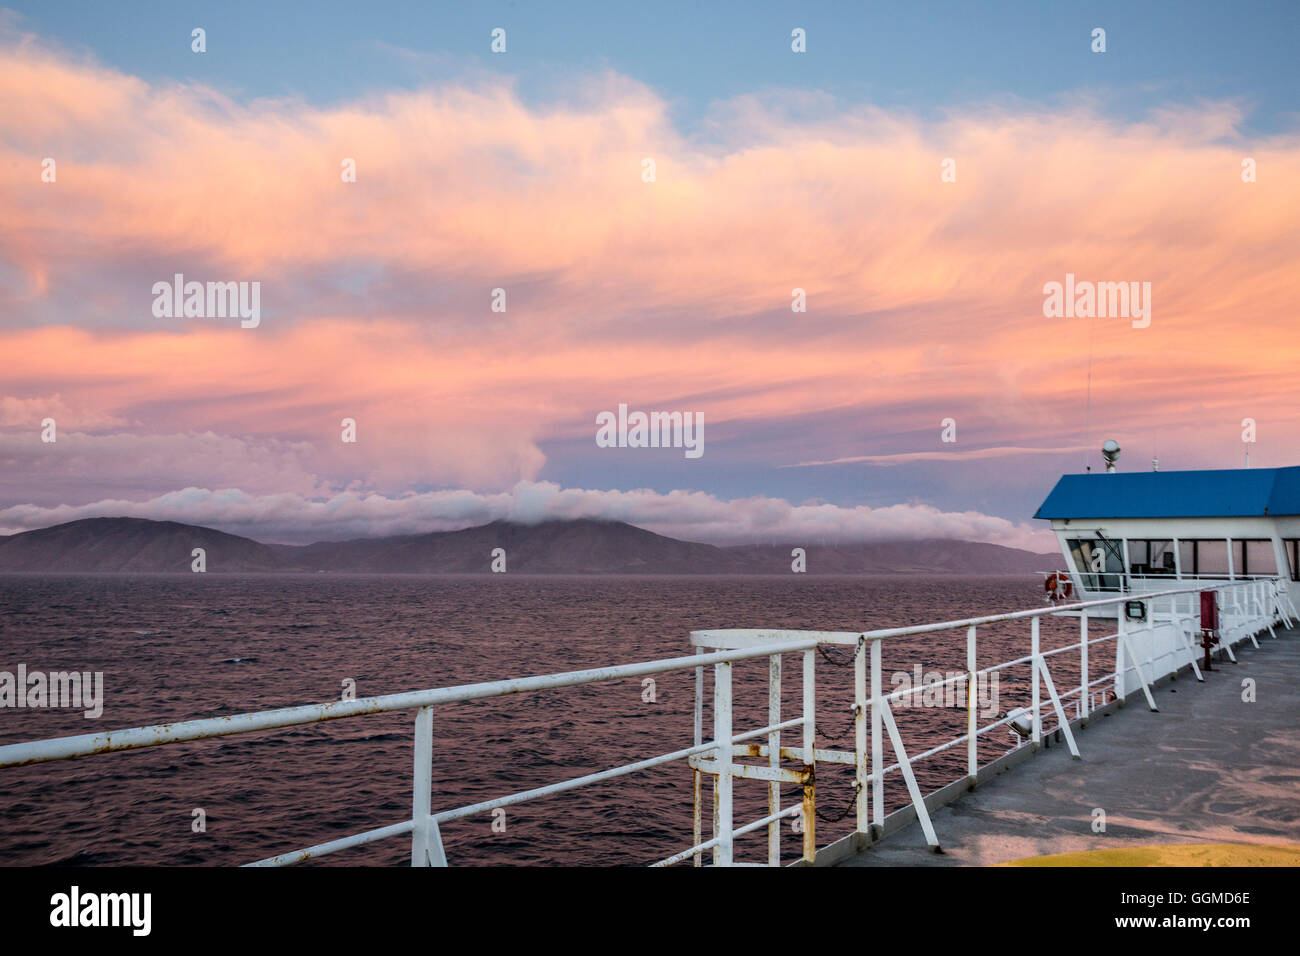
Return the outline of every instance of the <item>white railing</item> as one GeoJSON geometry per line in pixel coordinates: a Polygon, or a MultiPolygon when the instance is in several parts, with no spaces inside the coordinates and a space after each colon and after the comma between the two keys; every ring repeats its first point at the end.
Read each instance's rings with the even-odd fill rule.
{"type": "Polygon", "coordinates": [[[1228,583],[1278,580],[1279,576],[1275,574],[1252,575],[1236,574],[1230,576],[1228,572],[1197,574],[1186,573],[1179,575],[1172,571],[1166,574],[1142,574],[1120,571],[1080,571],[1076,569],[1056,573],[1075,576],[1081,588],[1090,593],[1142,593],[1150,591],[1185,586],[1185,581],[1206,585],[1228,583]]]}
{"type": "MultiPolygon", "coordinates": [[[[1032,665],[1029,739],[1036,748],[1042,741],[1045,704],[1040,694],[1046,689],[1052,714],[1074,758],[1079,756],[1065,702],[1075,697],[1075,717],[1086,719],[1095,706],[1097,688],[1110,682],[1120,703],[1140,686],[1150,710],[1158,710],[1150,688],[1156,680],[1189,664],[1201,681],[1192,639],[1200,630],[1199,594],[1210,589],[1218,595],[1221,645],[1234,662],[1233,645],[1261,633],[1280,621],[1290,626],[1297,615],[1285,581],[1279,577],[1142,593],[934,624],[859,632],[741,629],[692,631],[691,641],[700,652],[721,648],[757,647],[801,638],[854,647],[854,751],[814,749],[805,737],[804,752],[813,752],[816,761],[854,766],[856,835],[879,837],[885,821],[884,784],[887,773],[900,772],[928,845],[937,849],[940,844],[912,767],[916,763],[965,743],[967,779],[973,786],[979,774],[978,738],[1019,718],[1014,711],[979,727],[977,689],[981,677],[1018,665],[1032,665]],[[883,693],[880,651],[884,640],[963,629],[966,633],[966,671],[918,688],[910,687],[883,693]],[[907,753],[893,713],[894,702],[956,684],[966,685],[967,732],[912,757],[907,753]],[[977,633],[980,626],[1028,618],[1030,623],[1028,655],[983,668],[977,668],[977,633]],[[1040,646],[1040,618],[1063,612],[1080,614],[1080,641],[1044,652],[1040,646]],[[1047,659],[1073,651],[1079,653],[1080,684],[1058,695],[1047,659]],[[1089,612],[1116,605],[1141,605],[1140,624],[1129,620],[1125,607],[1117,609],[1114,632],[1089,636],[1089,612]],[[1090,673],[1090,648],[1105,641],[1115,641],[1115,667],[1098,677],[1090,673]],[[884,748],[887,733],[895,762],[885,765],[884,748]]],[[[697,773],[695,811],[697,843],[701,825],[700,773],[713,775],[717,786],[731,786],[726,776],[758,776],[746,765],[720,767],[698,758],[692,761],[697,773]]],[[[770,772],[801,753],[780,747],[780,733],[773,733],[766,747],[733,748],[733,754],[768,757],[770,772]]],[[[770,714],[780,714],[780,651],[771,654],[770,714]]],[[[729,801],[715,801],[715,830],[726,833],[730,828],[729,801]]],[[[777,785],[771,784],[768,807],[773,818],[781,813],[777,785]]],[[[769,866],[779,863],[778,837],[770,830],[769,866]]],[[[697,679],[696,725],[698,738],[702,705],[702,682],[697,679]]],[[[814,827],[812,815],[804,811],[806,831],[814,827]]]]}
{"type": "MultiPolygon", "coordinates": [[[[247,864],[253,866],[282,866],[396,836],[412,834],[412,866],[446,865],[439,824],[642,771],[711,750],[725,755],[729,747],[750,739],[805,724],[804,717],[734,735],[730,718],[730,673],[733,662],[769,655],[774,649],[784,652],[815,648],[816,641],[796,640],[760,650],[732,650],[646,662],[311,705],[0,746],[0,768],[274,729],[374,714],[416,709],[413,784],[413,811],[411,819],[247,864]],[[718,739],[584,776],[434,814],[430,803],[433,774],[433,708],[457,702],[640,677],[705,666],[714,665],[719,705],[715,719],[718,739]]],[[[718,847],[720,859],[729,859],[730,838],[720,837],[708,845],[718,847]]]]}
{"type": "MultiPolygon", "coordinates": [[[[978,727],[976,689],[979,676],[1028,662],[1033,665],[1032,742],[1042,739],[1042,684],[1073,754],[1078,755],[1062,700],[1077,695],[1076,714],[1088,716],[1094,688],[1113,679],[1121,700],[1127,693],[1126,676],[1135,672],[1151,709],[1156,709],[1148,684],[1185,663],[1200,609],[1194,605],[1199,589],[1188,588],[925,625],[861,632],[766,630],[713,630],[692,632],[693,656],[333,702],[0,746],[0,768],[415,709],[412,818],[248,864],[275,867],[410,833],[413,866],[447,865],[440,824],[685,760],[694,770],[693,846],[656,863],[659,867],[693,859],[697,866],[709,850],[715,865],[733,865],[735,838],[768,828],[768,865],[780,864],[781,821],[798,817],[803,826],[801,859],[811,863],[816,856],[815,767],[818,762],[854,765],[856,825],[861,834],[884,820],[883,785],[886,773],[901,772],[929,844],[939,844],[912,769],[914,763],[965,742],[970,780],[979,772],[977,737],[1012,720],[1011,714],[983,727],[978,727]],[[696,689],[693,745],[617,767],[449,810],[434,812],[431,801],[434,766],[434,708],[458,702],[640,677],[694,668],[696,689]],[[967,680],[968,733],[909,758],[890,705],[918,689],[882,693],[881,644],[886,639],[965,628],[968,666],[963,676],[942,681],[967,680]],[[815,660],[822,644],[854,646],[854,752],[816,748],[815,660]],[[767,725],[737,734],[733,724],[732,666],[737,662],[767,657],[769,662],[769,705],[767,725]],[[977,628],[985,624],[1030,619],[1030,655],[977,670],[977,628]],[[769,814],[737,828],[734,820],[733,783],[737,778],[768,782],[769,814]],[[1081,611],[1080,643],[1043,652],[1039,645],[1040,617],[1061,611],[1081,611]],[[1129,601],[1150,607],[1142,626],[1130,628],[1121,612],[1115,633],[1089,638],[1088,609],[1129,601]],[[781,719],[781,660],[786,653],[802,653],[802,713],[795,718],[781,719]],[[1071,650],[1080,651],[1080,686],[1058,696],[1046,659],[1071,650]],[[1109,639],[1117,642],[1116,670],[1090,681],[1089,647],[1109,639]],[[702,840],[701,781],[706,774],[714,781],[713,837],[702,840]],[[704,740],[704,673],[713,667],[712,738],[704,740]],[[1165,632],[1174,636],[1170,649],[1142,653],[1143,637],[1165,632]],[[779,784],[793,782],[802,788],[801,803],[781,809],[779,784]],[[801,747],[781,747],[782,732],[800,728],[801,747]],[[887,731],[896,761],[884,766],[883,742],[887,731]],[[737,762],[737,756],[767,757],[766,766],[737,762]],[[1167,600],[1163,618],[1154,604],[1167,600]],[[766,744],[745,743],[766,737],[766,744]]],[[[1297,614],[1281,578],[1220,585],[1223,643],[1231,656],[1231,646],[1297,614]]]]}

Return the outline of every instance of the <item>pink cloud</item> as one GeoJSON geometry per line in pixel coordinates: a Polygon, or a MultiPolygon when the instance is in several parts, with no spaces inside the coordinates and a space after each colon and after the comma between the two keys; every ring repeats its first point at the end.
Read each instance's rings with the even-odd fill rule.
{"type": "Polygon", "coordinates": [[[225,465],[199,454],[195,474],[174,481],[311,495],[350,487],[396,495],[414,486],[454,485],[497,494],[543,474],[546,442],[590,438],[593,412],[619,403],[705,412],[714,448],[796,421],[800,446],[765,464],[933,458],[942,416],[957,416],[963,441],[985,448],[1067,449],[1096,439],[1081,434],[1086,351],[1096,351],[1092,420],[1101,428],[1161,436],[1161,445],[1189,464],[1220,456],[1244,416],[1256,417],[1277,461],[1293,454],[1300,407],[1294,315],[1300,303],[1300,136],[1243,137],[1238,106],[1213,102],[1118,124],[1087,103],[980,110],[935,121],[812,95],[746,97],[715,105],[707,142],[678,130],[656,92],[612,73],[589,78],[572,103],[531,108],[506,84],[483,79],[323,107],[292,101],[239,102],[199,85],[155,85],[23,40],[0,49],[0,162],[18,173],[0,180],[0,258],[14,279],[0,287],[7,317],[0,348],[22,360],[5,371],[3,418],[14,439],[28,440],[43,409],[58,407],[80,434],[84,501],[129,447],[191,447],[197,435],[232,444],[225,465]],[[198,279],[261,280],[268,313],[256,331],[206,320],[154,320],[149,285],[176,270],[198,279]],[[1155,296],[1152,327],[1135,331],[1126,321],[1044,320],[1041,289],[1068,271],[1089,279],[1151,281],[1155,296]],[[841,427],[847,412],[880,426],[864,438],[841,427]],[[488,312],[489,291],[500,285],[510,296],[505,315],[488,312]],[[358,419],[358,446],[337,441],[342,417],[358,419]],[[58,158],[58,183],[39,182],[43,156],[58,158]],[[340,182],[342,158],[358,160],[358,183],[340,182]],[[1258,161],[1259,182],[1240,181],[1242,157],[1258,161]],[[809,312],[790,312],[792,288],[807,290],[809,312]],[[941,182],[940,161],[955,159],[957,182],[941,182]],[[644,157],[657,160],[657,182],[641,181],[644,157]],[[259,459],[249,449],[304,448],[259,459]]]}

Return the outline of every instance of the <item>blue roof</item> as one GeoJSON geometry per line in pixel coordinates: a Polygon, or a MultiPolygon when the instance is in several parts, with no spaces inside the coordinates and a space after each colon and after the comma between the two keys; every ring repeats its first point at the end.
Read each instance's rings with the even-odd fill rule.
{"type": "Polygon", "coordinates": [[[1084,519],[1300,515],[1300,466],[1279,468],[1078,474],[1062,476],[1034,517],[1045,519],[1084,519]]]}

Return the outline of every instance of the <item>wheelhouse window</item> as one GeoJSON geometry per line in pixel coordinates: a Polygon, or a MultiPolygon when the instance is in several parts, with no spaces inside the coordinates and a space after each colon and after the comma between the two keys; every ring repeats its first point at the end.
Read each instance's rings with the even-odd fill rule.
{"type": "Polygon", "coordinates": [[[1286,554],[1288,558],[1290,569],[1290,579],[1294,581],[1300,581],[1300,539],[1286,539],[1283,543],[1286,554]]]}
{"type": "Polygon", "coordinates": [[[1228,573],[1228,562],[1227,539],[1180,539],[1180,559],[1182,574],[1188,576],[1198,575],[1226,578],[1228,573]]]}
{"type": "Polygon", "coordinates": [[[1127,543],[1129,554],[1129,570],[1133,575],[1144,576],[1173,576],[1176,572],[1176,567],[1172,539],[1129,539],[1127,543]]]}
{"type": "Polygon", "coordinates": [[[1093,539],[1069,539],[1067,543],[1077,571],[1085,589],[1097,591],[1120,591],[1125,574],[1120,541],[1093,539]]]}
{"type": "Polygon", "coordinates": [[[1233,553],[1234,571],[1239,576],[1251,576],[1274,575],[1278,572],[1272,541],[1265,539],[1251,539],[1239,540],[1233,539],[1233,553]]]}

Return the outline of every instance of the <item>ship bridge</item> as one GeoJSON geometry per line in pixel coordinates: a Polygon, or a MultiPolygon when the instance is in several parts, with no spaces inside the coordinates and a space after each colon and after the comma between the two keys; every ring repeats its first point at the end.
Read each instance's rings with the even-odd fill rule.
{"type": "Polygon", "coordinates": [[[1062,475],[1034,516],[1051,521],[1073,586],[1084,599],[1125,592],[1141,593],[1167,588],[1179,581],[1218,583],[1281,576],[1288,581],[1293,601],[1300,597],[1300,467],[1062,475]]]}

